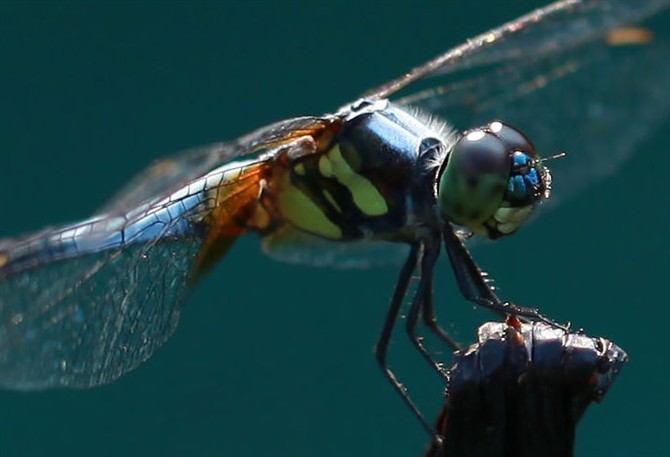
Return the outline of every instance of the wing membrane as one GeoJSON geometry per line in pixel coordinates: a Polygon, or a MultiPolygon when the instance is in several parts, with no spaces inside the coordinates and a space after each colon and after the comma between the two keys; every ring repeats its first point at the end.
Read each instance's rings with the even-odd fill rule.
{"type": "MultiPolygon", "coordinates": [[[[58,386],[73,387],[87,387],[110,382],[146,359],[172,335],[179,318],[179,303],[186,289],[191,266],[199,250],[200,238],[194,235],[168,236],[175,224],[167,224],[151,240],[83,254],[49,262],[23,262],[14,273],[0,280],[0,386],[24,390],[58,386]]],[[[59,248],[58,243],[50,242],[52,248],[59,248]]],[[[42,257],[46,253],[34,252],[42,257]]]]}
{"type": "Polygon", "coordinates": [[[534,11],[508,23],[477,36],[454,48],[398,78],[367,92],[366,96],[381,98],[387,98],[418,80],[452,73],[485,65],[498,64],[511,61],[538,58],[558,52],[562,53],[584,42],[591,41],[603,35],[606,31],[622,25],[638,22],[670,5],[670,0],[563,0],[534,11]]]}
{"type": "Polygon", "coordinates": [[[553,202],[574,195],[595,181],[612,173],[634,154],[637,146],[670,114],[670,94],[667,90],[667,82],[670,78],[670,40],[658,30],[653,41],[643,45],[611,46],[601,38],[583,42],[570,50],[532,58],[520,58],[478,73],[470,78],[421,91],[403,97],[400,102],[421,107],[438,114],[461,128],[479,126],[493,119],[501,119],[523,129],[541,153],[547,155],[562,151],[568,151],[568,158],[552,165],[555,184],[553,202]]]}
{"type": "Polygon", "coordinates": [[[238,226],[237,210],[256,203],[258,171],[264,164],[263,158],[231,162],[211,170],[217,160],[229,160],[288,141],[307,132],[316,135],[325,121],[314,118],[301,118],[269,126],[228,145],[220,145],[180,156],[172,173],[156,173],[150,169],[108,206],[107,213],[73,225],[47,230],[20,240],[0,240],[0,386],[21,390],[42,389],[52,387],[88,387],[110,382],[148,358],[172,335],[178,322],[181,302],[189,285],[212,255],[222,254],[221,243],[208,238],[209,233],[224,234],[228,244],[245,229],[238,226]],[[197,171],[212,170],[200,176],[187,168],[197,157],[204,159],[197,171]],[[216,215],[216,221],[205,220],[216,215]],[[216,254],[207,251],[216,247],[216,254]]]}
{"type": "Polygon", "coordinates": [[[152,198],[160,197],[182,187],[224,163],[249,155],[279,143],[290,141],[301,136],[313,134],[327,125],[329,119],[314,117],[299,117],[274,123],[256,130],[232,142],[220,143],[189,149],[166,159],[158,160],[134,178],[99,210],[100,214],[117,213],[125,213],[152,198]]]}
{"type": "Polygon", "coordinates": [[[400,265],[406,259],[409,252],[409,245],[380,241],[341,242],[328,240],[301,231],[290,226],[285,226],[263,238],[263,250],[267,255],[276,260],[288,263],[308,265],[316,267],[332,267],[346,269],[365,269],[379,266],[400,265]]]}

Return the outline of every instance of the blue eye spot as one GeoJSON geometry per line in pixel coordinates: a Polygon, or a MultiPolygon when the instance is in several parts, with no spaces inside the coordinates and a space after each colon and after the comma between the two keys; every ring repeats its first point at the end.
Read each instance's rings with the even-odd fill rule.
{"type": "Polygon", "coordinates": [[[513,153],[513,165],[516,167],[522,167],[527,166],[529,165],[531,160],[527,154],[518,151],[513,153]]]}
{"type": "Polygon", "coordinates": [[[526,175],[526,178],[531,185],[534,186],[538,186],[540,183],[540,177],[538,172],[535,168],[531,168],[526,175]]]}
{"type": "Polygon", "coordinates": [[[507,189],[510,195],[516,199],[520,200],[525,198],[527,194],[527,187],[525,182],[523,176],[513,176],[508,182],[507,189]]]}

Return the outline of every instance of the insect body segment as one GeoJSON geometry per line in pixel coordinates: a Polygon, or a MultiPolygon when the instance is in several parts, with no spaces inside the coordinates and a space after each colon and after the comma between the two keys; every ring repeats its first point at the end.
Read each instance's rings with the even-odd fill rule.
{"type": "Polygon", "coordinates": [[[423,173],[420,157],[424,154],[421,145],[425,138],[442,135],[402,109],[384,100],[365,103],[358,110],[354,109],[347,113],[341,129],[326,148],[313,154],[300,155],[291,163],[290,168],[275,187],[270,187],[270,193],[275,195],[278,209],[287,221],[296,227],[311,234],[332,240],[347,241],[378,239],[398,240],[402,237],[415,238],[411,221],[428,217],[417,212],[427,212],[434,201],[419,201],[417,189],[427,184],[416,178],[423,173]]]}
{"type": "Polygon", "coordinates": [[[540,161],[533,145],[519,130],[495,120],[483,127],[466,132],[453,148],[443,166],[439,183],[439,198],[441,211],[445,219],[468,228],[475,233],[493,239],[514,233],[528,218],[539,201],[550,196],[551,175],[549,171],[540,161]]]}

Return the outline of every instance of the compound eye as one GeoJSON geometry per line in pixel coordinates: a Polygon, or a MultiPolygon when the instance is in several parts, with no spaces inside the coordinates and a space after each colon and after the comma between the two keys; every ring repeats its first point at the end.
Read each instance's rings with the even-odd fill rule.
{"type": "Polygon", "coordinates": [[[498,137],[512,151],[516,151],[525,152],[533,158],[537,158],[538,156],[535,148],[531,141],[522,133],[516,128],[498,121],[494,121],[488,124],[487,129],[498,137]]]}
{"type": "Polygon", "coordinates": [[[460,172],[466,174],[467,179],[472,180],[472,186],[478,185],[475,181],[483,175],[492,173],[505,175],[509,174],[509,169],[510,163],[508,150],[506,146],[496,135],[478,129],[466,133],[456,144],[451,153],[449,160],[455,159],[455,163],[458,163],[460,172]]]}
{"type": "Polygon", "coordinates": [[[466,133],[454,146],[449,155],[439,180],[438,198],[443,217],[457,224],[469,227],[480,225],[495,213],[504,197],[512,165],[512,158],[507,145],[496,135],[483,129],[477,129],[466,133]]]}

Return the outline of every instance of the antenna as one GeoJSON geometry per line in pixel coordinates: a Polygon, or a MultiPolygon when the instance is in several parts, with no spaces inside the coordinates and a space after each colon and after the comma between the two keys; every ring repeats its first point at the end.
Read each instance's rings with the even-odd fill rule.
{"type": "Polygon", "coordinates": [[[567,156],[567,152],[563,151],[563,152],[558,153],[548,157],[540,158],[537,161],[541,163],[549,161],[563,158],[567,156]]]}

